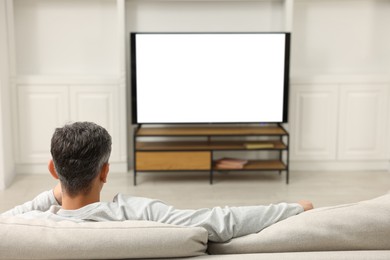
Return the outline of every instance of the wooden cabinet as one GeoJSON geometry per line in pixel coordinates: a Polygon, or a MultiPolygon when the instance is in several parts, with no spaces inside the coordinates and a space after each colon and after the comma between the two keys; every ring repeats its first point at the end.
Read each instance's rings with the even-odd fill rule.
{"type": "Polygon", "coordinates": [[[211,153],[207,151],[203,152],[183,151],[176,152],[166,151],[160,152],[137,152],[136,162],[137,166],[137,170],[197,170],[209,170],[211,161],[211,153]]]}
{"type": "Polygon", "coordinates": [[[260,126],[224,127],[145,127],[139,126],[134,132],[134,185],[137,185],[137,173],[143,171],[150,171],[154,172],[163,171],[210,171],[210,184],[213,184],[213,171],[231,171],[235,170],[244,171],[271,171],[286,172],[286,183],[289,183],[289,174],[288,165],[289,157],[288,153],[289,147],[289,133],[280,125],[274,126],[260,126]],[[277,151],[280,156],[276,159],[248,160],[248,163],[244,165],[242,169],[226,168],[222,168],[217,165],[215,161],[215,154],[221,151],[243,151],[247,152],[262,151],[277,151]],[[248,140],[248,137],[266,137],[266,139],[258,140],[248,140]],[[184,139],[196,138],[198,140],[184,140],[184,139]],[[155,141],[162,136],[164,140],[155,141]]]}

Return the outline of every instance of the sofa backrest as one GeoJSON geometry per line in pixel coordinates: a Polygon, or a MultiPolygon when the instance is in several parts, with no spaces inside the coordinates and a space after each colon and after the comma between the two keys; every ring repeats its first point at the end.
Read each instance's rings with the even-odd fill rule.
{"type": "Polygon", "coordinates": [[[77,223],[69,221],[57,222],[39,219],[29,220],[16,217],[0,217],[0,259],[113,259],[134,258],[179,257],[198,256],[206,253],[208,233],[204,228],[181,227],[146,221],[102,222],[91,222],[77,223]]]}

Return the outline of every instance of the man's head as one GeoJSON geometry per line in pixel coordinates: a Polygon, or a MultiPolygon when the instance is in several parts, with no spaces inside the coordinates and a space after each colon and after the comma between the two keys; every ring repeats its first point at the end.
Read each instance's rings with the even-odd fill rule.
{"type": "Polygon", "coordinates": [[[56,173],[62,184],[63,191],[72,197],[81,194],[86,195],[91,189],[93,180],[101,173],[103,167],[107,165],[111,151],[111,137],[107,131],[102,127],[94,123],[88,122],[76,122],[72,124],[68,124],[61,128],[57,128],[54,133],[51,140],[51,152],[56,173]]]}

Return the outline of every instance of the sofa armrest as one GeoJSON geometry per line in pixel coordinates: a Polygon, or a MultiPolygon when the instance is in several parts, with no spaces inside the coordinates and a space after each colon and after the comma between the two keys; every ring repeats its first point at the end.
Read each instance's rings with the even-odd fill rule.
{"type": "Polygon", "coordinates": [[[356,203],[315,209],[284,220],[269,227],[256,234],[246,236],[233,239],[225,243],[210,243],[208,252],[212,254],[260,253],[265,252],[291,252],[314,251],[383,250],[390,250],[390,193],[383,196],[373,199],[356,203]]]}

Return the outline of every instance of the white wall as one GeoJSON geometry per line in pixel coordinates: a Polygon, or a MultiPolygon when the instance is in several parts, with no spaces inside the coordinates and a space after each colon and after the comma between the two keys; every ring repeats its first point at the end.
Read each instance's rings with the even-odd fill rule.
{"type": "Polygon", "coordinates": [[[390,23],[390,2],[381,0],[347,0],[331,1],[327,0],[263,1],[141,1],[133,0],[127,1],[126,16],[127,33],[134,31],[292,31],[292,39],[290,101],[290,123],[288,127],[291,134],[291,170],[348,170],[371,169],[382,170],[388,168],[390,138],[387,133],[390,128],[389,112],[390,64],[390,35],[387,28],[390,23]]]}
{"type": "Polygon", "coordinates": [[[116,28],[116,2],[101,0],[87,1],[71,0],[63,1],[41,0],[14,0],[14,7],[16,62],[16,70],[18,75],[59,75],[74,76],[117,75],[119,66],[118,57],[119,50],[117,45],[118,35],[116,28]]]}
{"type": "Polygon", "coordinates": [[[292,43],[292,76],[312,77],[318,75],[357,75],[388,74],[390,69],[390,35],[388,31],[388,25],[390,21],[390,2],[379,0],[347,0],[331,1],[321,0],[317,1],[297,0],[294,7],[294,21],[292,43]]]}
{"type": "Polygon", "coordinates": [[[222,32],[226,31],[230,32],[251,31],[275,31],[284,30],[284,22],[283,5],[284,1],[280,0],[266,1],[153,1],[131,0],[126,2],[126,15],[127,19],[126,23],[128,31],[155,31],[160,32],[169,31],[222,32]]]}
{"type": "Polygon", "coordinates": [[[294,21],[292,38],[291,109],[291,121],[292,148],[291,159],[294,163],[292,169],[349,170],[382,170],[388,168],[389,155],[390,125],[389,114],[390,62],[390,35],[387,28],[390,23],[390,1],[366,0],[355,1],[351,0],[331,1],[321,0],[317,1],[297,0],[294,6],[294,21]]]}
{"type": "Polygon", "coordinates": [[[131,130],[128,124],[129,108],[125,98],[129,95],[129,32],[136,31],[292,31],[290,118],[289,128],[291,135],[291,169],[318,170],[365,169],[388,169],[390,138],[388,134],[390,127],[390,35],[387,28],[390,23],[390,1],[382,0],[247,0],[217,0],[213,1],[193,0],[55,0],[3,0],[1,8],[9,21],[1,20],[2,35],[8,28],[10,48],[3,47],[6,42],[2,36],[2,51],[10,57],[9,64],[2,58],[1,73],[2,99],[1,110],[3,129],[4,141],[9,143],[2,146],[8,152],[13,147],[16,171],[20,173],[45,172],[49,151],[49,136],[53,128],[70,120],[89,120],[98,121],[109,129],[114,138],[113,161],[119,165],[120,172],[131,158],[131,130]],[[41,124],[37,124],[43,117],[47,120],[41,124]],[[6,1],[8,9],[4,10],[6,1]]]}
{"type": "Polygon", "coordinates": [[[127,172],[126,109],[126,92],[124,54],[124,45],[120,31],[120,14],[119,1],[95,0],[88,1],[70,0],[62,1],[40,0],[8,0],[13,9],[8,14],[13,17],[9,29],[14,32],[13,46],[15,78],[12,87],[14,92],[13,105],[13,123],[15,130],[15,150],[16,172],[21,173],[46,173],[46,165],[50,157],[50,138],[55,128],[73,121],[93,121],[105,127],[111,134],[113,141],[112,153],[110,159],[112,172],[127,172]]]}
{"type": "Polygon", "coordinates": [[[0,191],[10,184],[15,175],[12,136],[13,136],[11,116],[11,100],[10,77],[9,56],[7,24],[6,5],[6,1],[2,0],[0,2],[0,57],[2,57],[0,60],[0,191]]]}

